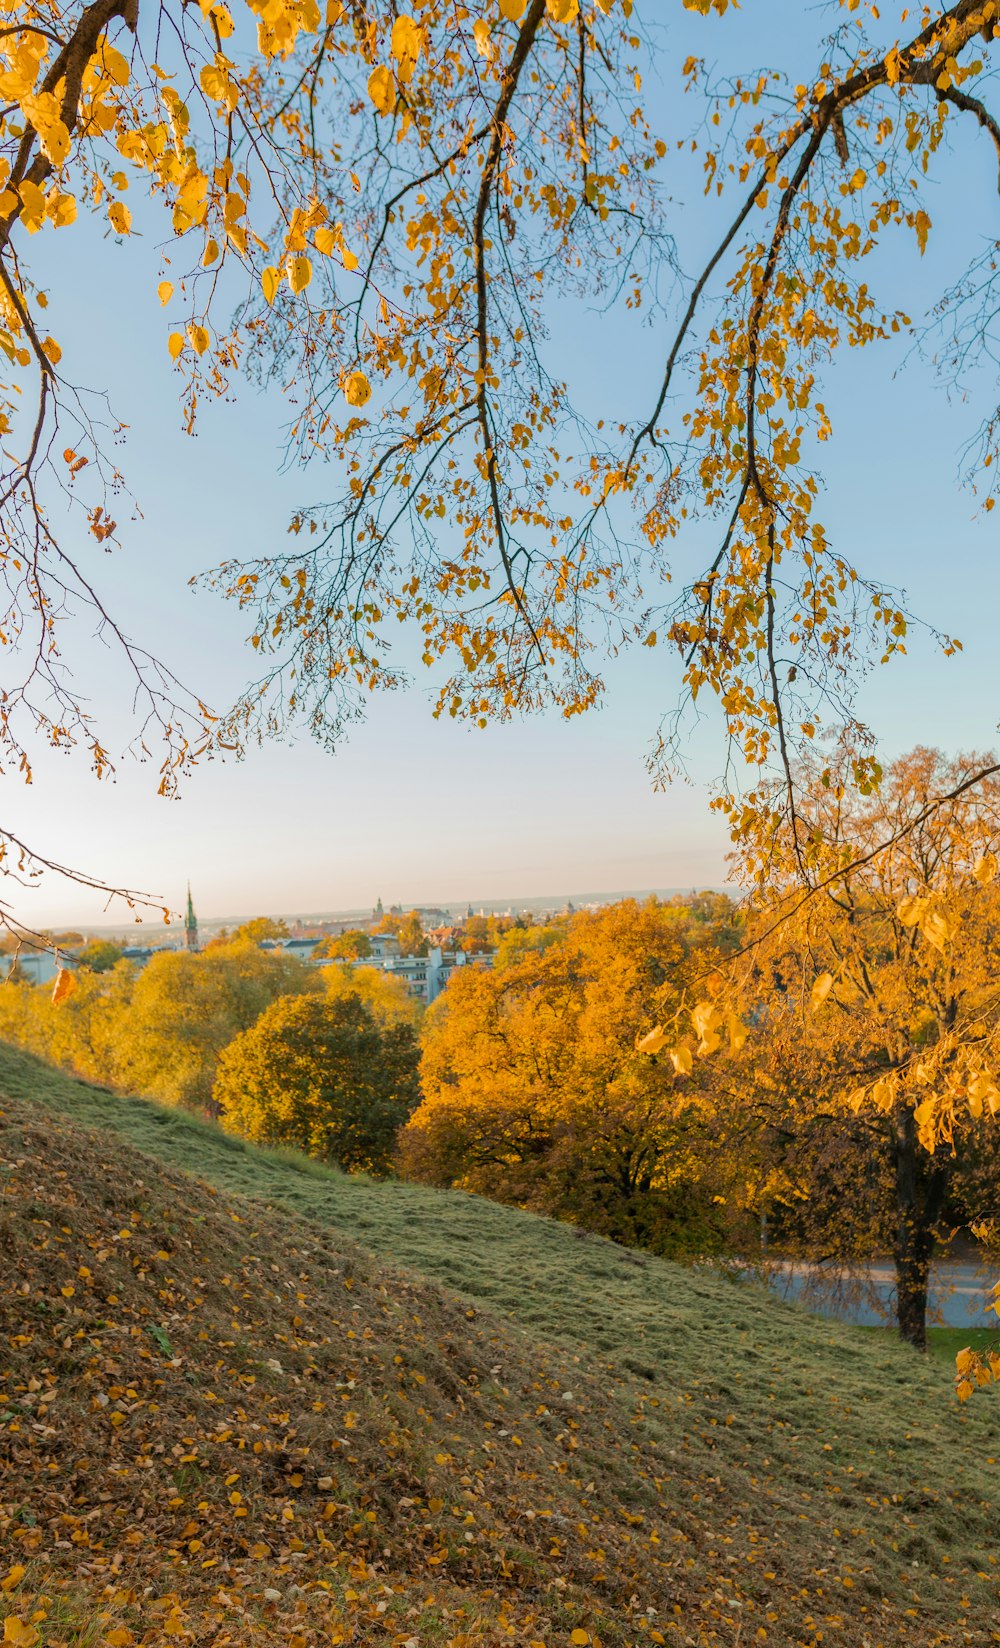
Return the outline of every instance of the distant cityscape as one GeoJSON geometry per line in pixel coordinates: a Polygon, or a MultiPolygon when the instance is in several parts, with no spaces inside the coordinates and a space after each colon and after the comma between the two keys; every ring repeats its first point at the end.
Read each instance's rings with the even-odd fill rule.
{"type": "Polygon", "coordinates": [[[384,904],[380,897],[371,908],[319,913],[246,917],[215,917],[200,922],[189,886],[182,920],[164,924],[144,923],[141,942],[135,930],[123,933],[120,926],[49,932],[43,945],[29,936],[7,938],[7,969],[35,986],[51,982],[60,970],[92,965],[93,952],[104,950],[104,965],[122,960],[141,968],[157,955],[184,951],[194,954],[232,938],[250,936],[262,949],[282,951],[312,966],[371,966],[402,981],[410,995],[426,1005],[437,999],[457,967],[493,965],[498,940],[510,929],[546,925],[581,912],[592,912],[626,898],[677,897],[695,890],[690,888],[647,889],[464,904],[384,904]]]}
{"type": "MultiPolygon", "coordinates": [[[[474,897],[453,901],[395,899],[386,909],[425,912],[446,921],[461,919],[470,911],[479,916],[530,917],[537,922],[565,913],[567,909],[595,910],[628,898],[677,898],[705,888],[689,886],[647,887],[604,891],[582,890],[533,896],[517,896],[488,899],[474,897]]],[[[373,919],[373,907],[360,906],[311,912],[278,910],[266,912],[276,920],[283,921],[297,934],[333,932],[362,926],[373,919]]],[[[168,924],[162,923],[153,912],[127,929],[120,923],[78,925],[75,930],[85,938],[98,937],[134,943],[136,938],[125,939],[124,933],[141,929],[143,943],[177,948],[182,944],[184,919],[182,914],[168,924]]],[[[200,932],[208,939],[224,928],[233,929],[262,912],[256,909],[199,917],[200,932]]]]}

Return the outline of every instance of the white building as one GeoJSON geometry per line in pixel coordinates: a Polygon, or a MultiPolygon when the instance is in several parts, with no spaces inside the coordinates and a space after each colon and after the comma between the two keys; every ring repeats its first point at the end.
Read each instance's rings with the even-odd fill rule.
{"type": "Polygon", "coordinates": [[[18,970],[26,982],[36,986],[51,982],[59,969],[67,965],[68,959],[57,950],[45,950],[23,952],[16,958],[18,970]]]}

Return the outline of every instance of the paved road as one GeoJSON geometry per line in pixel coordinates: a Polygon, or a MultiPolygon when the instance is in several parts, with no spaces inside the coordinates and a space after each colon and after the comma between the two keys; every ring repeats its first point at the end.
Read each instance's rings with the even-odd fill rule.
{"type": "MultiPolygon", "coordinates": [[[[860,1325],[875,1325],[887,1318],[878,1311],[876,1299],[891,1313],[895,1280],[892,1266],[881,1262],[870,1266],[859,1287],[821,1267],[775,1262],[771,1285],[782,1297],[801,1300],[809,1308],[860,1325]]],[[[929,1320],[953,1327],[983,1326],[996,1328],[1000,1337],[1000,1318],[988,1308],[992,1286],[1000,1277],[1000,1266],[981,1268],[971,1263],[944,1262],[932,1265],[929,1320]]]]}

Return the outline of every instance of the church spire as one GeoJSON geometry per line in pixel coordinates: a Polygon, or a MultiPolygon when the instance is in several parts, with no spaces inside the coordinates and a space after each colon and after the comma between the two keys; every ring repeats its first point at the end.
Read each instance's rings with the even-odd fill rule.
{"type": "Polygon", "coordinates": [[[189,952],[197,953],[199,949],[198,923],[193,904],[190,885],[188,882],[187,895],[187,905],[184,925],[185,931],[185,947],[189,952]]]}

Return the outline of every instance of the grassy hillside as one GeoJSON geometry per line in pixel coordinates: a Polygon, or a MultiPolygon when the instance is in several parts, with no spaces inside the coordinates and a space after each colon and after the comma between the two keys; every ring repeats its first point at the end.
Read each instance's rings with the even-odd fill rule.
{"type": "Polygon", "coordinates": [[[753,1289],[676,1267],[469,1197],[347,1179],[297,1159],[255,1151],[171,1111],[104,1094],[0,1048],[2,1321],[0,1325],[0,1548],[27,1571],[9,1586],[6,1607],[44,1642],[275,1642],[305,1648],[344,1641],[411,1648],[509,1643],[701,1644],[976,1645],[1000,1641],[1000,1405],[990,1393],[959,1410],[942,1367],[863,1332],[816,1320],[753,1289]],[[34,1628],[31,1605],[40,1588],[54,1598],[34,1628]]]}

